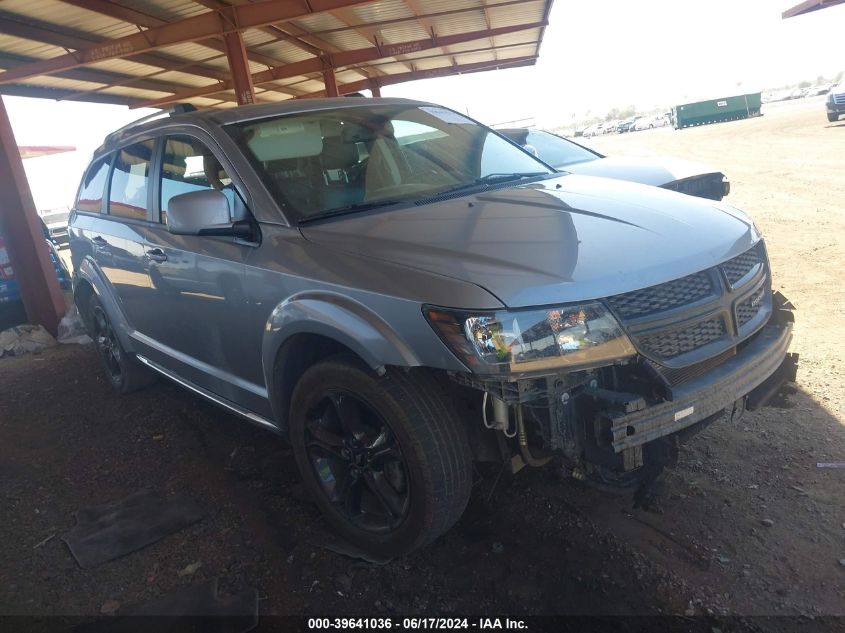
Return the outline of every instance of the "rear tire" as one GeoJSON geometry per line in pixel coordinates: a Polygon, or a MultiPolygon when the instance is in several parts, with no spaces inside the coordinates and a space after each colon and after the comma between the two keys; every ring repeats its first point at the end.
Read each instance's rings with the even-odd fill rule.
{"type": "Polygon", "coordinates": [[[156,375],[125,351],[105,310],[96,295],[92,294],[88,302],[88,316],[87,320],[90,330],[90,335],[93,340],[107,380],[114,389],[120,393],[127,394],[150,385],[156,380],[156,375]]]}
{"type": "Polygon", "coordinates": [[[420,368],[405,372],[394,368],[381,378],[354,356],[334,356],[307,369],[292,392],[289,437],[305,485],[329,523],[345,538],[366,552],[384,556],[399,556],[427,544],[445,532],[461,517],[469,499],[472,479],[471,456],[465,432],[449,400],[431,374],[420,368]]]}

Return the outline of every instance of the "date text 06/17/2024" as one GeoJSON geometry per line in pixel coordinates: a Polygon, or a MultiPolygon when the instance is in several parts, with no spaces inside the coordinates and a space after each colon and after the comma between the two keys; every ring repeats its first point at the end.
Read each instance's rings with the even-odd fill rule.
{"type": "Polygon", "coordinates": [[[426,630],[527,630],[528,626],[524,620],[518,619],[492,617],[470,618],[407,617],[402,618],[380,617],[376,618],[308,618],[308,630],[312,631],[325,630],[394,630],[403,631],[426,630]]]}

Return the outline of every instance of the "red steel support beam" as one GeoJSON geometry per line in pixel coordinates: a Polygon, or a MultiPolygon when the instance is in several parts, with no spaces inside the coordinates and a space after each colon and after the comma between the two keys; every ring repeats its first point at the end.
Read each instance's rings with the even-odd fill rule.
{"type": "MultiPolygon", "coordinates": [[[[166,25],[168,21],[113,2],[109,0],[64,0],[66,3],[123,21],[143,28],[153,28],[166,25]]],[[[197,43],[216,51],[227,54],[225,42],[219,36],[198,41],[197,43]]],[[[271,66],[277,65],[280,61],[254,52],[248,54],[248,58],[253,61],[271,66]]],[[[209,6],[213,9],[229,6],[220,1],[219,5],[209,6]]],[[[70,45],[69,48],[78,49],[82,47],[70,45]]],[[[201,76],[208,76],[200,72],[195,72],[201,76]]],[[[48,41],[49,43],[58,45],[58,42],[48,41]]]]}
{"type": "Polygon", "coordinates": [[[379,82],[371,79],[368,83],[368,86],[371,92],[372,96],[377,98],[381,97],[381,93],[380,86],[379,82]]]}
{"type": "MultiPolygon", "coordinates": [[[[0,33],[64,48],[77,50],[109,41],[89,34],[80,34],[68,29],[31,20],[24,23],[4,17],[0,17],[0,33]]],[[[190,62],[186,63],[183,60],[159,53],[144,53],[130,56],[126,59],[147,65],[172,70],[176,70],[205,77],[220,79],[226,76],[225,72],[212,67],[190,62]]],[[[17,64],[13,67],[26,66],[40,60],[32,60],[26,64],[17,64]]],[[[79,73],[95,71],[83,69],[75,72],[79,73]]],[[[57,76],[69,76],[65,73],[56,73],[57,76]]]]}
{"type": "MultiPolygon", "coordinates": [[[[547,23],[541,22],[499,28],[394,44],[387,44],[342,52],[329,56],[326,60],[316,57],[259,72],[252,75],[253,84],[257,85],[286,78],[322,72],[327,62],[335,69],[351,65],[375,61],[381,59],[420,52],[427,50],[489,38],[543,27],[547,23]]],[[[187,100],[223,90],[232,88],[232,82],[228,81],[221,83],[176,93],[171,96],[137,103],[131,107],[159,107],[169,103],[187,100]]]]}
{"type": "Polygon", "coordinates": [[[323,70],[323,78],[325,86],[325,93],[327,97],[339,97],[338,86],[333,68],[327,68],[323,70]]]}
{"type": "Polygon", "coordinates": [[[29,64],[0,73],[0,84],[18,81],[24,78],[40,75],[47,75],[104,61],[150,51],[177,44],[191,42],[236,31],[241,31],[296,19],[342,7],[360,5],[372,0],[266,0],[266,1],[234,6],[201,14],[100,43],[63,55],[29,64]]]}
{"type": "Polygon", "coordinates": [[[242,105],[255,103],[255,93],[243,38],[241,32],[232,32],[224,35],[225,48],[234,86],[238,105],[242,105]]]}
{"type": "MultiPolygon", "coordinates": [[[[536,63],[536,57],[531,56],[491,61],[453,65],[427,70],[420,70],[382,76],[378,77],[378,85],[382,86],[418,80],[442,77],[459,74],[529,66],[536,63]]],[[[364,79],[358,81],[339,85],[339,92],[345,94],[370,88],[371,79],[364,79]]],[[[325,96],[324,91],[312,92],[296,98],[309,98],[325,96]]]]}
{"type": "Polygon", "coordinates": [[[65,312],[65,302],[45,241],[14,135],[3,101],[0,96],[0,217],[6,245],[20,290],[28,320],[34,324],[40,324],[53,334],[57,335],[58,325],[65,312]]]}

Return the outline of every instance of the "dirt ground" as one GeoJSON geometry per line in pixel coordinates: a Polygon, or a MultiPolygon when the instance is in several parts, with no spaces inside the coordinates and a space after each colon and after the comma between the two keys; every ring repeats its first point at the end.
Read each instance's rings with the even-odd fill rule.
{"type": "Polygon", "coordinates": [[[637,614],[845,615],[845,469],[817,468],[817,462],[845,462],[845,236],[845,172],[841,164],[845,122],[829,125],[820,106],[771,108],[762,118],[680,131],[666,129],[593,139],[590,144],[607,154],[663,154],[710,163],[727,172],[733,185],[728,202],[752,213],[767,239],[776,286],[798,307],[794,350],[801,354],[797,391],[779,399],[779,407],[717,422],[683,448],[678,466],[664,474],[656,506],[648,511],[633,508],[631,498],[605,495],[561,476],[551,467],[497,480],[490,476],[477,485],[470,509],[457,527],[425,550],[380,566],[330,553],[318,545],[326,529],[314,506],[302,494],[290,451],[275,438],[166,382],[130,396],[115,396],[101,377],[92,347],[66,346],[35,356],[0,361],[0,614],[95,615],[111,599],[124,609],[187,585],[218,576],[223,593],[258,586],[261,614],[344,615],[486,613],[511,614],[637,614]],[[143,488],[192,495],[208,512],[203,521],[127,557],[87,570],[79,569],[60,537],[74,525],[73,512],[82,506],[116,500],[143,488]],[[177,573],[196,561],[202,564],[192,575],[177,573]]]}

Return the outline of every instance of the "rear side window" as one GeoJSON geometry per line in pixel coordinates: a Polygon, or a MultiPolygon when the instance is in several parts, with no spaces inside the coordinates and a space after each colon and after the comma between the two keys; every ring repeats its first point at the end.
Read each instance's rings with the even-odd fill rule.
{"type": "Polygon", "coordinates": [[[171,199],[175,196],[195,191],[214,189],[223,193],[228,198],[230,211],[235,215],[242,203],[236,193],[230,177],[210,149],[199,139],[185,135],[175,135],[167,138],[162,162],[161,185],[161,222],[166,224],[168,207],[171,199]]]}
{"type": "Polygon", "coordinates": [[[85,212],[100,213],[102,208],[102,201],[110,163],[112,155],[108,155],[93,162],[87,171],[83,179],[76,204],[76,208],[80,211],[85,212]]]}
{"type": "Polygon", "coordinates": [[[118,150],[112,172],[109,199],[109,213],[116,216],[142,220],[147,219],[147,209],[150,163],[155,140],[151,139],[118,150]]]}

